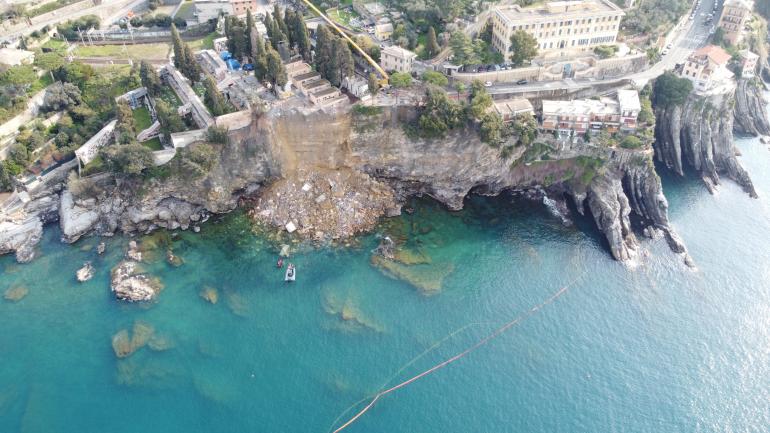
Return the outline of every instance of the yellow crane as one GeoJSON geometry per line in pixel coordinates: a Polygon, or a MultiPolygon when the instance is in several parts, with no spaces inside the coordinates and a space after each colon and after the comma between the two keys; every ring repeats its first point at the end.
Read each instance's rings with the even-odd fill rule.
{"type": "Polygon", "coordinates": [[[302,0],[313,12],[321,17],[325,21],[342,37],[355,48],[360,55],[365,58],[382,77],[380,84],[384,85],[388,83],[389,76],[381,66],[370,56],[340,28],[313,4],[308,0],[302,0]]]}

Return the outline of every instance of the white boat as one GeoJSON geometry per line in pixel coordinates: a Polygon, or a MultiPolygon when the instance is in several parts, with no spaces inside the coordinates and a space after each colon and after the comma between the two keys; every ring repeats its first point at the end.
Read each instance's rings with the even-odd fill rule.
{"type": "Polygon", "coordinates": [[[296,270],[293,264],[289,264],[286,271],[285,276],[285,281],[287,282],[291,282],[295,281],[296,277],[296,270]]]}

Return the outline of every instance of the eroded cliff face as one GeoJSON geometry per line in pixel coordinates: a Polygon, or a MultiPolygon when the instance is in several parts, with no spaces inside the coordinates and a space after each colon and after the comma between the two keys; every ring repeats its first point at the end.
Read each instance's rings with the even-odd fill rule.
{"type": "MultiPolygon", "coordinates": [[[[738,161],[733,135],[735,99],[735,88],[731,88],[723,93],[709,96],[701,96],[693,92],[683,104],[667,107],[655,107],[656,120],[655,143],[655,154],[657,159],[674,172],[683,176],[687,166],[698,172],[710,189],[720,183],[720,173],[739,184],[752,197],[758,197],[748,174],[738,161]]],[[[746,100],[751,99],[746,94],[746,100]]]]}
{"type": "Polygon", "coordinates": [[[733,111],[734,117],[734,130],[737,134],[753,136],[770,136],[770,121],[767,116],[766,109],[768,103],[763,94],[763,88],[758,79],[741,79],[738,82],[735,94],[735,106],[733,111]]]}
{"type": "MultiPolygon", "coordinates": [[[[390,194],[399,202],[414,194],[429,195],[454,210],[462,208],[464,199],[469,193],[498,194],[502,191],[544,189],[555,198],[572,197],[580,213],[589,213],[606,238],[611,255],[622,262],[638,256],[639,247],[634,228],[649,236],[662,232],[666,235],[673,250],[686,256],[685,250],[668,221],[668,206],[653,166],[651,150],[630,150],[566,143],[553,143],[537,157],[524,159],[525,147],[517,147],[504,158],[500,150],[481,142],[474,130],[457,131],[439,139],[422,139],[407,136],[402,123],[417,115],[415,107],[388,107],[365,114],[347,111],[276,110],[254,117],[250,127],[231,132],[229,144],[216,146],[219,160],[204,178],[192,179],[174,177],[140,182],[121,181],[107,175],[90,179],[85,187],[75,182],[57,200],[58,214],[64,242],[73,242],[86,234],[141,233],[160,228],[196,229],[210,214],[227,212],[235,208],[242,197],[258,195],[262,187],[278,179],[296,178],[312,171],[354,170],[391,190],[381,192],[384,197],[390,194]]],[[[319,195],[308,202],[325,206],[324,212],[346,213],[348,209],[333,207],[346,200],[320,200],[319,185],[312,188],[319,195]]],[[[299,230],[319,234],[312,221],[298,217],[299,230]]],[[[379,216],[393,213],[394,206],[384,204],[375,208],[379,216]]],[[[346,193],[331,186],[329,198],[340,198],[346,193]]],[[[282,218],[267,220],[277,226],[285,223],[282,218]]]]}

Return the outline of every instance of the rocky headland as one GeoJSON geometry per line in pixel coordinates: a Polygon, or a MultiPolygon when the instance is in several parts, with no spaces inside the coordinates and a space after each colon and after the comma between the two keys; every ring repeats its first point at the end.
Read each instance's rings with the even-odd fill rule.
{"type": "MultiPolygon", "coordinates": [[[[654,156],[675,172],[683,175],[686,164],[717,185],[721,173],[741,184],[752,196],[756,195],[748,175],[737,161],[732,132],[763,135],[766,125],[760,90],[742,81],[735,92],[707,97],[692,95],[679,107],[656,107],[655,148],[626,149],[579,141],[560,141],[541,137],[533,145],[512,147],[506,152],[482,142],[474,128],[455,130],[440,138],[419,138],[408,134],[403,125],[418,116],[417,106],[373,107],[367,110],[274,109],[265,113],[254,113],[250,125],[230,132],[227,143],[215,145],[216,162],[202,177],[160,176],[132,180],[105,174],[81,179],[63,176],[11,215],[0,217],[0,253],[16,252],[19,261],[31,260],[44,223],[59,221],[63,242],[73,242],[88,234],[147,233],[160,228],[198,231],[209,216],[230,211],[246,202],[254,219],[280,230],[294,229],[302,236],[322,240],[340,239],[372,228],[379,217],[397,215],[404,200],[413,195],[430,196],[453,210],[461,209],[468,194],[494,195],[506,191],[543,191],[558,202],[573,201],[578,213],[590,216],[606,238],[609,251],[616,260],[630,261],[640,253],[636,234],[664,235],[672,249],[690,263],[684,246],[668,220],[668,205],[653,163],[654,156]]],[[[127,268],[113,276],[130,278],[137,271],[127,268]]],[[[138,298],[153,298],[154,293],[137,294],[138,298]]]]}

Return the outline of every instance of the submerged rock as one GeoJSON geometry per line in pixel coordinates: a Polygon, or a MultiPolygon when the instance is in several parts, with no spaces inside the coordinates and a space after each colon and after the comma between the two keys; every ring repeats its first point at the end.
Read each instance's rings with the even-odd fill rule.
{"type": "Polygon", "coordinates": [[[125,329],[118,331],[112,338],[112,345],[115,355],[119,358],[126,358],[147,344],[151,339],[155,330],[150,324],[138,321],[134,323],[131,334],[125,329]]]}
{"type": "Polygon", "coordinates": [[[76,272],[76,277],[79,282],[84,282],[89,280],[93,277],[94,273],[94,269],[91,262],[86,262],[83,267],[76,272]]]}
{"type": "Polygon", "coordinates": [[[178,267],[184,264],[184,260],[180,257],[174,254],[172,250],[168,248],[166,255],[166,259],[169,264],[175,267],[178,267]]]}
{"type": "Polygon", "coordinates": [[[340,321],[338,328],[348,331],[367,329],[379,332],[383,332],[383,327],[376,323],[362,312],[353,299],[349,298],[342,300],[333,294],[327,294],[324,299],[324,309],[327,314],[337,317],[340,321]]]}
{"type": "Polygon", "coordinates": [[[402,264],[378,255],[373,255],[371,259],[372,264],[380,270],[386,275],[392,278],[404,281],[416,288],[426,295],[432,295],[440,292],[445,278],[453,272],[454,268],[452,264],[419,265],[411,266],[402,264]]]}
{"type": "Polygon", "coordinates": [[[206,286],[200,293],[200,297],[212,304],[217,304],[218,300],[218,293],[217,289],[212,287],[206,286]]]}
{"type": "Polygon", "coordinates": [[[29,293],[29,289],[23,286],[17,286],[7,290],[4,294],[4,299],[13,302],[17,302],[24,298],[29,293]]]}

